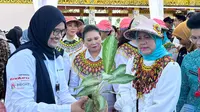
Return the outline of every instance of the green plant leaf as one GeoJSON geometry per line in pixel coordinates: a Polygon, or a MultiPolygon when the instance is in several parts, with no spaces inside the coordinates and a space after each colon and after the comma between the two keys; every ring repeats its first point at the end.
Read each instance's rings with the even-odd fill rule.
{"type": "Polygon", "coordinates": [[[94,102],[96,109],[96,110],[101,111],[102,111],[106,108],[106,104],[107,102],[103,96],[99,94],[94,97],[94,102]]]}
{"type": "Polygon", "coordinates": [[[78,97],[83,96],[87,96],[95,92],[96,90],[97,92],[97,89],[98,85],[94,86],[84,87],[76,96],[78,97]]]}
{"type": "Polygon", "coordinates": [[[122,64],[121,65],[120,64],[117,68],[110,73],[113,75],[114,75],[114,77],[121,74],[125,74],[126,70],[126,64],[122,64]]]}
{"type": "Polygon", "coordinates": [[[85,112],[93,112],[94,106],[94,101],[92,99],[88,99],[88,101],[86,103],[85,108],[85,112]]]}
{"type": "Polygon", "coordinates": [[[86,76],[82,81],[80,85],[81,86],[79,86],[73,90],[76,90],[82,87],[95,86],[99,84],[100,84],[101,80],[95,77],[96,76],[88,75],[90,76],[86,76]]]}
{"type": "Polygon", "coordinates": [[[103,79],[104,80],[110,80],[114,79],[117,75],[124,74],[125,74],[126,69],[126,65],[124,64],[122,64],[118,66],[115,70],[111,71],[111,73],[110,74],[112,75],[110,75],[104,72],[102,73],[103,79]]]}
{"type": "Polygon", "coordinates": [[[108,80],[113,79],[111,78],[115,76],[111,75],[110,75],[104,72],[102,72],[103,81],[104,80],[108,80]]]}
{"type": "Polygon", "coordinates": [[[106,91],[101,92],[104,93],[109,93],[119,95],[121,98],[121,95],[120,94],[110,90],[106,90],[106,91]]]}
{"type": "Polygon", "coordinates": [[[135,79],[135,76],[127,74],[121,74],[114,77],[114,78],[108,81],[109,83],[114,84],[125,84],[130,82],[135,79]]]}
{"type": "Polygon", "coordinates": [[[111,70],[113,66],[115,56],[117,49],[117,42],[116,38],[112,35],[110,37],[109,35],[106,39],[103,44],[103,54],[102,52],[103,57],[101,58],[103,58],[103,62],[104,70],[108,75],[111,70]]]}

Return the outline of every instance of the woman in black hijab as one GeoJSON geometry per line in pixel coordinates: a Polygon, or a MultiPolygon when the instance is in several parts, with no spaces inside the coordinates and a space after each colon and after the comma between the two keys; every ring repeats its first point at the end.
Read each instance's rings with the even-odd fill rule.
{"type": "Polygon", "coordinates": [[[20,45],[20,39],[22,35],[22,30],[19,26],[15,26],[14,28],[9,31],[6,35],[6,38],[11,41],[11,43],[16,47],[14,48],[18,48],[20,45]]]}
{"type": "Polygon", "coordinates": [[[7,112],[16,112],[20,111],[33,112],[54,112],[58,111],[73,112],[83,112],[84,110],[82,109],[83,105],[87,98],[83,98],[76,102],[76,100],[69,94],[68,89],[66,78],[65,70],[62,56],[55,50],[57,44],[65,33],[66,26],[65,23],[65,19],[62,13],[56,8],[52,6],[44,6],[37,11],[33,16],[30,22],[28,30],[28,36],[30,41],[20,46],[12,55],[8,61],[6,68],[6,72],[7,86],[5,103],[7,112]]]}

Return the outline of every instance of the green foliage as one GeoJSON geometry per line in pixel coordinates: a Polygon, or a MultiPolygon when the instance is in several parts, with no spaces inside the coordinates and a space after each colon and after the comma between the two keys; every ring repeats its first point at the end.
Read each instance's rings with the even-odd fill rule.
{"type": "Polygon", "coordinates": [[[116,76],[112,79],[108,81],[109,83],[114,84],[125,84],[130,82],[135,79],[135,76],[127,74],[120,74],[116,76]]]}
{"type": "Polygon", "coordinates": [[[102,56],[103,54],[102,58],[103,56],[103,64],[105,73],[109,74],[113,66],[115,56],[117,49],[117,42],[116,38],[112,35],[108,37],[107,37],[103,44],[103,51],[102,56]]]}
{"type": "Polygon", "coordinates": [[[82,87],[96,86],[96,85],[100,84],[101,80],[91,75],[84,77],[84,79],[82,81],[80,86],[74,89],[76,90],[82,87]]]}
{"type": "Polygon", "coordinates": [[[87,96],[95,92],[96,90],[97,92],[98,84],[97,86],[93,86],[85,87],[77,94],[77,97],[83,96],[87,96]]]}

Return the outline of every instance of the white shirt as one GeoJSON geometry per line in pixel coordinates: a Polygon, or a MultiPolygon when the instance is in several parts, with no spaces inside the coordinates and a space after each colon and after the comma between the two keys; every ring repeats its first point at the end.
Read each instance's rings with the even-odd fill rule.
{"type": "MultiPolygon", "coordinates": [[[[123,55],[121,55],[125,52],[120,49],[118,49],[118,50],[115,57],[116,67],[117,67],[122,64],[126,64],[128,62],[129,58],[128,58],[123,55]]],[[[137,47],[137,45],[136,45],[131,41],[128,42],[128,43],[135,47],[137,47]]],[[[134,57],[134,56],[133,55],[133,57],[134,57]]]]}
{"type": "MultiPolygon", "coordinates": [[[[116,69],[119,65],[123,64],[127,64],[127,63],[129,59],[130,58],[128,58],[123,55],[124,51],[122,49],[118,49],[115,57],[116,69]]],[[[114,89],[117,93],[118,89],[118,84],[114,84],[113,87],[114,85],[114,89]]],[[[138,46],[131,41],[128,42],[128,43],[135,47],[136,47],[138,46]]],[[[133,57],[134,57],[134,56],[133,55],[133,57]]]]}
{"type": "Polygon", "coordinates": [[[14,45],[12,43],[8,42],[10,49],[10,50],[11,55],[16,49],[14,45]]]}
{"type": "Polygon", "coordinates": [[[32,51],[28,49],[24,49],[13,55],[8,61],[6,72],[7,72],[7,84],[6,95],[5,104],[7,111],[8,112],[71,112],[71,104],[76,101],[70,94],[68,90],[67,82],[66,82],[65,78],[67,72],[65,71],[63,62],[63,58],[60,56],[55,60],[46,60],[44,61],[46,66],[49,73],[50,79],[52,86],[55,98],[56,104],[36,103],[36,93],[37,89],[36,74],[36,61],[33,55],[32,56],[32,51]],[[55,90],[55,85],[57,80],[59,81],[60,85],[60,91],[58,95],[55,90]],[[58,75],[56,75],[56,70],[57,72],[58,75]],[[60,99],[57,98],[59,97],[60,99]]]}
{"type": "MultiPolygon", "coordinates": [[[[160,77],[156,85],[156,88],[153,88],[148,94],[144,94],[142,98],[139,99],[139,112],[174,112],[172,111],[176,110],[176,106],[179,98],[181,83],[181,71],[179,66],[178,63],[174,62],[169,62],[165,68],[164,68],[160,77]]],[[[136,102],[137,96],[136,98],[137,93],[136,89],[132,87],[132,81],[131,83],[119,85],[119,92],[121,96],[122,97],[118,96],[115,104],[115,108],[121,112],[136,112],[136,102]]],[[[130,59],[127,65],[126,72],[129,74],[135,75],[135,71],[131,72],[132,65],[130,65],[134,63],[131,63],[133,59],[130,59]]],[[[144,63],[146,66],[150,66],[155,62],[153,61],[145,61],[144,59],[144,63]]]]}
{"type": "Polygon", "coordinates": [[[174,38],[172,43],[178,48],[178,47],[182,47],[182,45],[181,45],[179,40],[175,37],[174,38]]]}
{"type": "Polygon", "coordinates": [[[102,48],[101,50],[97,57],[93,58],[89,52],[88,48],[86,51],[85,58],[90,60],[91,61],[95,62],[99,60],[100,59],[102,59],[102,48]]]}
{"type": "MultiPolygon", "coordinates": [[[[82,80],[74,70],[72,68],[72,73],[70,77],[70,84],[69,82],[70,93],[73,95],[79,94],[77,93],[81,90],[74,91],[74,88],[78,87],[81,84],[82,80]]],[[[108,111],[111,112],[112,112],[112,109],[114,109],[114,104],[116,100],[116,98],[114,94],[107,93],[103,93],[105,94],[102,94],[107,101],[108,103],[108,111]]],[[[102,59],[102,48],[101,50],[97,57],[95,58],[92,57],[87,48],[85,55],[85,58],[88,59],[89,59],[89,60],[94,62],[100,60],[98,59],[102,59]]],[[[109,90],[113,91],[114,89],[112,84],[108,84],[107,86],[103,86],[105,87],[101,90],[104,90],[102,91],[109,90]]],[[[88,74],[84,74],[85,76],[88,74]]]]}

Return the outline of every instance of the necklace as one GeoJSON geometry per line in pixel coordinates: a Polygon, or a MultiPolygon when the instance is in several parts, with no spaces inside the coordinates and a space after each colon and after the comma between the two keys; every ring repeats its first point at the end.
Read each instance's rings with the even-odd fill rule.
{"type": "MultiPolygon", "coordinates": [[[[164,57],[157,60],[155,62],[152,66],[146,66],[143,62],[143,58],[141,57],[138,61],[136,72],[135,77],[136,75],[136,79],[134,80],[133,81],[133,85],[132,85],[137,91],[137,95],[140,99],[143,95],[143,94],[147,94],[151,92],[150,91],[154,88],[156,88],[156,85],[162,72],[165,67],[169,62],[173,62],[173,61],[170,56],[164,56],[164,57]]],[[[135,69],[135,67],[133,67],[132,70],[133,72],[135,69]]]]}
{"type": "Polygon", "coordinates": [[[65,52],[70,53],[76,52],[82,49],[83,45],[83,42],[81,38],[77,41],[75,40],[71,41],[64,40],[66,41],[60,41],[57,48],[58,51],[64,50],[65,52]]]}
{"type": "Polygon", "coordinates": [[[85,58],[85,56],[86,50],[78,54],[75,58],[73,62],[73,67],[78,74],[81,78],[85,76],[83,75],[93,75],[98,77],[99,76],[100,76],[104,68],[103,65],[103,61],[104,60],[100,59],[99,60],[95,62],[91,61],[90,60],[85,58]]]}

